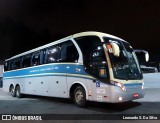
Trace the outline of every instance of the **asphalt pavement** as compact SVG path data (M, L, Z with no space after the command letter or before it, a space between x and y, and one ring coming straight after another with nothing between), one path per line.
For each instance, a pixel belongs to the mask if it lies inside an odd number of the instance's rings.
M39 96L35 96L25 95L25 97L21 98L12 97L9 92L7 92L2 90L4 89L0 88L0 114L52 114L86 114L87 116L91 114L96 117L96 115L101 114L136 114L134 115L141 114L160 114L160 95L159 97L160 91L160 80L159 73L155 74L146 74L144 75L145 87L144 92L145 90L145 96L144 98L125 103L120 104L100 103L92 102L88 102L88 106L84 108L80 108L75 105L74 104L71 100L67 99L56 98ZM87 123L91 122L91 120L85 122L87 122ZM151 123L159 123L155 121ZM69 120L68 120L64 122L69 122ZM99 122L94 120L93 122ZM81 122L79 121L75 120L77 121L75 122ZM104 121L100 120L102 121L100 122L106 122ZM135 121L130 121L133 122Z

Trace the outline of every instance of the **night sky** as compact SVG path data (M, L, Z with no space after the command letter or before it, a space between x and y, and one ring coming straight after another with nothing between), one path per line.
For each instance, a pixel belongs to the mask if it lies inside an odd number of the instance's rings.
M58 39L77 33L84 31L98 31L114 35L122 38L127 41L132 45L134 49L143 49L148 51L150 55L150 61L155 61L160 60L160 8L160 0L0 0L0 60L6 59L12 56L37 47L51 42Z

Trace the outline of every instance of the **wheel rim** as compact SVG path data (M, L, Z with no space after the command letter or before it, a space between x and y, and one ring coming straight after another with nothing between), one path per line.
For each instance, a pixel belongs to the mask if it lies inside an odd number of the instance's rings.
M12 88L11 91L11 95L14 95L14 88Z
M17 96L19 96L19 90L17 90L16 93Z
M81 100L83 100L83 96L84 98L82 91L78 90L75 95L75 99L78 104Z

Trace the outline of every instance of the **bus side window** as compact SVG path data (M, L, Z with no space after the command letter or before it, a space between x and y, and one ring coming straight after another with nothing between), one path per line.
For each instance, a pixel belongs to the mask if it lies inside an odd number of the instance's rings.
M33 53L32 60L32 66L40 65L40 51Z
M7 62L9 61L5 62L4 67L4 71L8 71L9 69L9 62Z
M77 50L74 44L72 42L68 47L67 45L66 54L66 61L69 62L78 62L79 55Z
M56 46L49 47L46 52L46 63L54 63L59 61L60 59L60 54L59 56L60 52L60 47L58 45L54 45Z
M31 65L31 54L24 56L22 62L22 66L23 68L28 67L32 66Z
M9 70L14 70L14 63L12 59L10 62Z
M14 69L18 69L21 68L21 60L22 59L19 58L15 59L14 64Z
M70 41L67 41L61 44L61 57L60 62L78 62L79 54L75 46L72 41L68 40Z

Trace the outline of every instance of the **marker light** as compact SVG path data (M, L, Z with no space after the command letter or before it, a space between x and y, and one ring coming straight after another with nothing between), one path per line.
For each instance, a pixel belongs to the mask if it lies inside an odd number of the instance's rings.
M124 91L126 91L126 90L125 86L121 83L119 82L111 81L111 83L119 87Z

